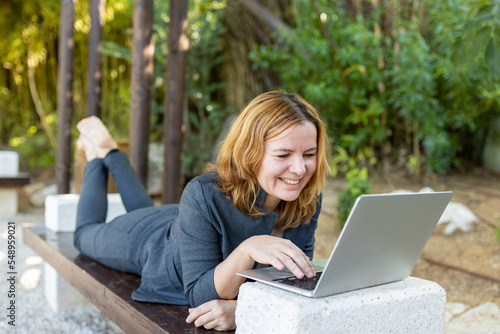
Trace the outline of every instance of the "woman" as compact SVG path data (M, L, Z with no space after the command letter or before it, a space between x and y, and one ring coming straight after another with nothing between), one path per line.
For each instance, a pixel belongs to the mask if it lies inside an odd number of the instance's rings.
M112 268L142 275L141 285L132 295L134 300L175 304L188 304L193 307L186 321L209 329L226 330L235 328L234 315L238 290L245 279L235 274L239 271L247 270L260 265L271 265L281 270L286 267L299 278L316 276L310 261L314 247L314 235L321 206L321 191L327 174L330 149L325 127L316 110L299 96L282 91L273 91L258 96L245 107L234 123L226 139L221 146L216 164L209 166L209 171L191 180L185 188L179 205L166 205L154 207L150 198L134 173L125 155L116 150L116 144L100 121L95 117L82 120L76 127L82 132L77 144L83 147L89 161L85 169L77 217L75 245L82 253ZM102 223L106 216L106 180L108 169L112 174L128 213L107 224Z

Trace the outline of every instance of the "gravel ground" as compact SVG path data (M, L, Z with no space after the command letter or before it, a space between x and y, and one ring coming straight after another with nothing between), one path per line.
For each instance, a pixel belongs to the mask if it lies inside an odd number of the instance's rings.
M2 311L0 315L0 333L24 333L28 334L37 333L41 334L48 333L70 333L74 334L101 333L124 333L96 308L90 307L85 310L64 311L56 313L51 310L45 299L44 292L44 280L43 269L44 265L42 259L22 242L22 226L26 224L43 222L43 210L34 210L29 213L18 214L12 217L0 217L0 307ZM15 267L9 268L9 246L8 241L9 235L15 237L15 248L11 248L11 253L15 251ZM8 223L15 222L15 234L9 234ZM12 312L7 309L11 303L15 303L15 312L12 318L8 317ZM14 276L16 284L13 290L8 279ZM11 291L15 292L15 297L9 296Z
M0 307L2 311L0 315L0 333L41 333L69 333L73 334L88 333L124 333L95 307L82 310L64 311L55 313L50 308L45 299L44 290L43 260L27 246L22 242L22 225L43 222L43 209L34 209L27 212L18 214L12 217L0 216L0 276ZM464 304L448 303L446 307L446 333L500 333L500 308L495 303L488 303L475 307L470 307ZM9 236L11 240L15 237L15 248L11 249L11 253L15 252L15 267L9 268ZM9 233L9 222L15 223L15 233ZM13 275L15 283L13 290L9 280ZM7 309L14 302L15 312L11 312ZM15 297L11 296L13 291ZM12 318L8 317L12 313Z

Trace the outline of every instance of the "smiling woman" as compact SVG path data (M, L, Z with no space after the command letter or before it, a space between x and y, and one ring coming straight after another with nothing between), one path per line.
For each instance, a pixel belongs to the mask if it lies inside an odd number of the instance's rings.
M310 180L303 188L298 198L293 201L285 201L281 203L280 213L275 228L284 229L295 227L303 220L308 221L314 212L317 200L317 196L322 190L323 184L329 171L330 146L325 125L314 107L298 95L282 91L273 91L259 95L246 106L235 121L221 147L216 166L210 166L210 170L215 170L218 175L218 182L222 189L232 200L234 205L247 214L256 218L266 213L259 209L254 200L262 186L257 179L257 173L265 156L266 145L279 136L285 131L299 124L312 123L316 129L316 142L309 149L316 147L316 171L312 176Z
M246 280L235 273L261 265L271 265L280 270L286 268L299 278L316 276L310 261L314 250L315 233L322 204L322 190L327 175L330 150L325 127L316 110L299 96L283 91L273 91L258 96L247 105L235 121L220 149L216 164L208 166L207 172L194 178L186 185L179 204L155 206L131 167L125 154L116 150L117 146L100 120L94 117L82 120L76 127L82 132L77 144L81 146L89 161L85 168L77 216L77 225L74 244L82 253L112 268L141 275L141 286L131 294L134 300L172 304L191 305L187 322L210 329L222 330L235 329L234 315L239 288ZM112 174L128 213L106 224L106 180L109 170Z

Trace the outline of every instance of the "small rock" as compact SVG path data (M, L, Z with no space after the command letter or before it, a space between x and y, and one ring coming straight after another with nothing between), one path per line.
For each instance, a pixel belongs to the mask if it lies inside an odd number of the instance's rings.
M488 333L500 333L500 308L497 304L489 302L480 305L467 311L456 318L447 323L445 329L445 333L454 333L459 334L464 333L473 333L477 334Z
M36 207L43 207L45 202L45 198L49 195L57 194L57 185L53 184L45 187L33 193L30 198L31 203Z

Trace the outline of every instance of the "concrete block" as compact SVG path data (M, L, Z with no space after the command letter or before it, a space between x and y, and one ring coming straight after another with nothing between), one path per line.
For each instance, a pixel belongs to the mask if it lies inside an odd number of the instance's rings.
M242 285L239 292L236 316L237 333L286 333L290 334L297 333L362 333L366 334L373 333L443 333L445 322L444 310L446 301L446 291L436 283L411 277L401 281L316 299L306 297L260 283L246 283Z
M16 177L19 173L19 157L17 152L11 151L0 151L0 177Z
M17 214L18 210L18 193L17 188L13 187L0 189L0 215L9 216ZM0 151L0 177L14 177L18 176L19 172L19 157L17 152L11 151Z
M56 270L49 265L45 263L45 296L49 305L53 311L58 312L64 310L70 310L92 308L95 307L87 301L81 294L58 274ZM48 229L57 232L74 232L76 225L76 212L80 195L76 194L63 194L61 195L48 195L45 201L45 224ZM116 194L108 194L108 210L106 220L108 222L120 215L126 213L120 195Z
M18 192L16 188L0 188L0 215L5 216L11 216L17 214L18 210Z
M60 276L56 270L48 264L46 262L44 266L45 284L44 290L46 299L50 307L54 312L58 312L66 310L73 310L80 309L93 308L95 307L72 286Z
M57 232L73 232L76 227L76 215L77 207L80 195L76 194L64 194L60 195L50 195L45 198L45 224L48 229ZM121 198L119 194L108 194L108 208L106 222L108 222L121 215L127 212L123 205Z

